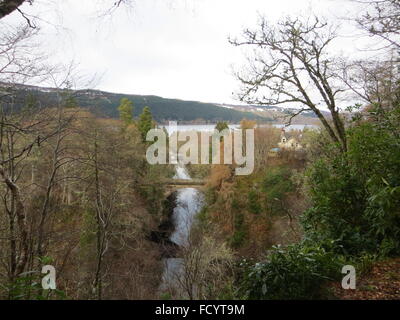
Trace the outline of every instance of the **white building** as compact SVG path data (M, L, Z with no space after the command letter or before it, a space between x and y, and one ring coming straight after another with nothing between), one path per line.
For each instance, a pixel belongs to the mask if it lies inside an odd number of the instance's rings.
M278 143L278 147L282 150L286 150L299 151L303 149L303 147L300 143L296 138L296 137L287 133L286 133L284 129L282 129L281 141Z

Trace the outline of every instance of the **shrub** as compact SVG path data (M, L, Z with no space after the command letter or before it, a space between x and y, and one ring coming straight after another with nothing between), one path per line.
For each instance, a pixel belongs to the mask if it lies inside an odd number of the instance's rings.
M272 213L282 213L282 203L288 193L294 191L294 187L292 182L290 178L291 177L291 173L290 169L283 166L277 167L269 168L266 174L262 184L262 188L266 196L267 202L267 206Z
M251 213L255 214L259 214L262 210L261 206L258 201L258 195L256 191L252 190L248 193L248 208Z
M247 261L243 261L241 266L244 270L240 283L241 293L249 299L308 299L317 298L320 293L320 288L325 281L334 279L340 275L341 265L338 258L333 254L328 252L322 247L311 247L300 244L292 245L284 249L280 247L273 247L265 262L253 263Z
M400 231L400 148L399 139L384 128L378 127L371 123L364 123L350 129L348 140L349 145L347 154L340 154L330 158L324 157L314 163L308 173L308 182L312 203L312 207L304 213L303 224L307 235L317 241L325 239L337 239L341 245L342 253L357 255L367 252L378 253L385 256L394 253L400 253L400 245L399 241Z
M246 232L243 230L236 230L231 238L230 244L232 248L236 249L241 247L244 243L246 238Z
M304 233L304 239L301 243L284 248L274 247L267 257L267 261L256 263L245 261L241 264L243 271L239 283L240 293L248 299L310 299L319 297L325 280L339 278L342 265L351 264L357 267L358 272L368 272L375 260L394 254L400 254L400 131L400 108L383 115L379 114L381 120L359 123L348 130L348 149L347 153L339 152L336 144L326 144L318 152L318 158L307 171L307 187L312 205L301 217ZM269 202L273 199L283 200L286 193L291 191L290 172L282 167L268 172L263 184Z

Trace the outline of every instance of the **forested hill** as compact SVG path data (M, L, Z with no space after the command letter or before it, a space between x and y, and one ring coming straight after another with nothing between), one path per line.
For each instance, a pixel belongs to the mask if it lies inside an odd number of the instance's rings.
M134 116L140 114L145 106L149 106L155 120L161 122L170 120L185 121L213 122L222 120L237 123L244 118L255 120L269 121L269 118L260 116L253 113L234 110L221 107L211 103L204 103L193 101L187 101L175 99L168 99L156 96L150 96L119 94L106 92L97 90L80 90L74 91L59 90L51 88L45 88L33 86L0 84L1 96L7 95L11 97L18 109L28 103L33 103L38 102L44 106L49 106L56 105L61 101L66 101L70 104L75 104L81 107L88 108L99 116L118 117L118 107L122 98L128 98L134 103Z

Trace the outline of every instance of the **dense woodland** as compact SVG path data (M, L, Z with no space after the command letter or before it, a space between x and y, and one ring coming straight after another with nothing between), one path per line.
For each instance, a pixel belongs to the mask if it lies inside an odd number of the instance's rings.
M362 14L354 19L362 31L375 40L380 54L361 60L345 60L334 56L328 47L337 36L332 25L320 18L286 18L273 25L261 18L258 29L244 31L242 36L230 40L233 45L251 49L250 65L235 74L242 86L237 98L252 105L277 105L295 102L304 106L297 113L287 115L286 122L302 112L314 111L320 122L320 129L292 133L304 147L301 151L284 150L271 154L281 139L282 130L272 127L257 127L257 116L241 120L241 128L255 128L255 170L250 176L235 176L235 165L187 165L192 177L208 181L203 189L205 205L198 215L191 232L189 245L178 250L184 261L182 288L185 294L180 299L339 299L345 296L340 286L343 265L355 265L358 279L364 279L368 298L400 298L399 290L400 224L400 100L399 58L400 4L397 0L371 1ZM116 96L110 114L100 115L88 99L80 100L68 88L69 80L58 86L67 89L53 91L50 104L28 95L16 100L11 91L0 91L0 299L167 299L176 297L159 289L163 270L162 261L165 249L157 235L171 230L160 230L170 219L173 198L161 182L174 175L173 165L149 165L145 157L147 146L146 133L162 119L185 120L187 116L174 100L163 106L163 101L155 101L158 117L153 116L153 107L125 96ZM30 57L24 43L34 32L29 25L0 29L0 81L13 86L39 74L43 76L54 70L45 69L39 57ZM44 290L41 285L42 265L54 265L57 271L57 290ZM0 1L0 19L14 12L23 1ZM368 285L378 267L385 271L384 276L390 286ZM202 104L209 120L238 120L239 112L228 119ZM338 104L343 100L342 93L362 103L347 106L346 115ZM227 124L219 121L217 129L225 129Z

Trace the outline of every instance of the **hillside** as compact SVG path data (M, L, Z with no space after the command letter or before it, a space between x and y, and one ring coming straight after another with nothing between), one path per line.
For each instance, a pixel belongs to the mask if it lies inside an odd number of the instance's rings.
M118 117L118 107L122 98L127 98L134 102L134 115L136 116L140 114L145 106L149 106L155 119L160 122L171 120L175 120L183 122L205 122L228 121L232 123L237 123L244 118L262 121L269 121L272 119L254 113L228 109L215 104L164 98L156 96L132 95L111 93L97 90L80 90L74 91L23 85L8 85L4 83L0 85L0 97L3 96L12 97L9 102L13 101L18 109L30 102L35 101L44 106L49 106L58 104L61 99L68 101L88 109L101 116L114 117Z
M114 118L118 117L118 113L117 109L122 98L127 98L134 102L134 115L138 116L142 111L145 106L149 106L155 119L159 122L164 122L170 120L174 120L182 122L195 122L200 123L222 121L228 121L232 123L237 123L244 118L263 122L284 123L289 115L297 110L283 106L260 106L206 103L194 101L188 101L177 99L170 99L152 95L117 94L98 90L61 90L50 88L17 84L15 85L0 83L0 96L4 102L4 95L11 97L18 109L31 101L37 101L46 106L57 104L60 98L71 101L82 107L87 108L100 116L110 117ZM295 117L292 121L293 124L302 124L315 125L319 124L319 120L313 112L309 111ZM329 112L323 112L324 116L329 117Z
M233 111L246 112L250 112L254 114L262 117L271 119L275 123L283 123L287 121L288 116L299 111L297 109L285 106L279 106L257 105L242 105L222 104L218 105ZM320 123L319 120L313 111L305 111L291 120L291 124L298 124L317 125ZM327 118L330 118L330 113L322 110L322 114Z

